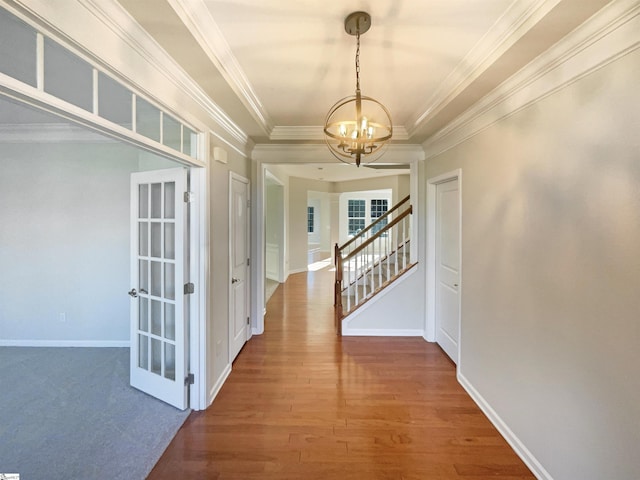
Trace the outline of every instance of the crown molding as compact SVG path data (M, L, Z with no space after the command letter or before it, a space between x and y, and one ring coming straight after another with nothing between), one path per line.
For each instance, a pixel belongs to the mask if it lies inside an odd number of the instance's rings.
M266 135L270 135L273 128L273 123L237 60L205 3L203 0L166 0L180 18L208 57L240 99L252 116L258 123Z
M413 135L421 126L443 109L499 58L525 34L563 0L528 0L513 2L506 12L501 16L447 77L425 105L407 119L406 125L409 135Z
M427 159L434 157L462 143L500 121L545 98L622 57L640 48L640 4L635 0L614 0L579 27L492 92L475 105L422 144Z
M264 163L271 163L282 164L293 163L297 164L312 163L334 163L339 162L335 159L323 142L322 144L259 144L254 147L251 156L252 160ZM424 151L421 145L409 144L389 144L386 151L380 161L386 163L391 163L406 164L424 160L425 156Z
M78 2L128 46L141 56L144 60L190 98L227 134L243 149L252 147L248 136L207 94L161 46L136 21L121 5L114 0L78 0ZM156 99L155 95L128 77L122 76L127 83L133 85L151 98ZM170 111L175 111L171 108L166 109ZM109 64L105 65L113 70Z
M324 141L325 137L323 133L323 126L318 125L316 126L275 126L272 130L269 139L273 141ZM409 136L404 126L393 126L393 140L402 141L407 141Z

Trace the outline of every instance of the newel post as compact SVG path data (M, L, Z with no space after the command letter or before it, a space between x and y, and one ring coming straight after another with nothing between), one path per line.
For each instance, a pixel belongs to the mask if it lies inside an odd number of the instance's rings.
M343 264L339 246L336 242L334 250L335 277L334 290L335 325L337 335L341 335L343 305L342 307L342 286Z

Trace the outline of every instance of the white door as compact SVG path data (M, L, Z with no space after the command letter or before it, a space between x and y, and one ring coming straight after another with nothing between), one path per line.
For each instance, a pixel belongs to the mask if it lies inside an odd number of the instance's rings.
M187 343L184 294L185 273L185 233L186 204L183 197L186 190L186 170L181 168L135 173L131 177L131 272L132 290L128 293L131 297L131 340L130 381L131 385L180 409L187 408L187 390L185 379L187 375Z
M249 243L248 211L249 187L248 180L232 174L230 182L230 294L229 302L230 310L230 362L233 361L247 340L249 335L248 283Z
M459 351L458 347L459 339L460 309L460 210L458 178L436 185L436 286L435 299L436 341L457 365Z

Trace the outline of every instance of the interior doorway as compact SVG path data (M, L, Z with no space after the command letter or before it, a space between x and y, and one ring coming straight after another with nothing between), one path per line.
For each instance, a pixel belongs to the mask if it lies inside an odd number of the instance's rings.
M331 229L332 223L332 193L309 190L307 193L307 215L306 219L307 233L307 269L310 271L315 271L326 266L331 263L332 253L332 248L331 241L332 233Z
M7 118L21 126L18 134L0 130L2 178L0 218L6 228L2 228L0 267L5 272L15 272L5 278L24 277L24 282L0 281L0 302L4 308L0 320L0 345L40 347L130 347L129 292L132 287L129 266L130 244L130 178L133 173L177 167L191 175L193 198L199 198L203 194L200 168L190 168L180 162L99 133L20 101L0 96L0 122ZM188 335L191 346L183 363L197 380L189 387L190 401L179 407L199 409L204 404L198 358L204 353L199 344L201 326L200 309L191 307L200 301L200 288L186 299L185 311L192 315ZM194 202L189 228L192 245L200 244L202 217L198 202ZM200 278L200 251L192 249L189 259L195 280ZM27 184L14 182L29 170L30 180ZM31 285L29 296L21 287L25 284ZM181 283L175 288L183 293ZM184 376L179 383L184 390ZM178 193L182 203L183 191ZM165 352L167 360L172 352Z
M285 199L284 186L281 181L265 169L264 186L265 238L265 305L273 294L278 286L286 280L285 269L285 260L284 256L285 248Z
M427 318L427 340L437 342L452 360L459 366L461 335L461 237L462 204L461 199L461 169L427 180L428 241L427 248L428 266L427 299L428 303Z

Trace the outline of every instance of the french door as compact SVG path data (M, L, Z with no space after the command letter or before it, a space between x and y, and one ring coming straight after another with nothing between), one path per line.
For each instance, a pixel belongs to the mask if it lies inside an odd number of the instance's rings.
M184 287L188 262L185 262L186 206L183 196L187 188L187 171L182 168L135 173L131 177L131 280L130 303L131 338L130 385L181 409L187 408L187 344Z

